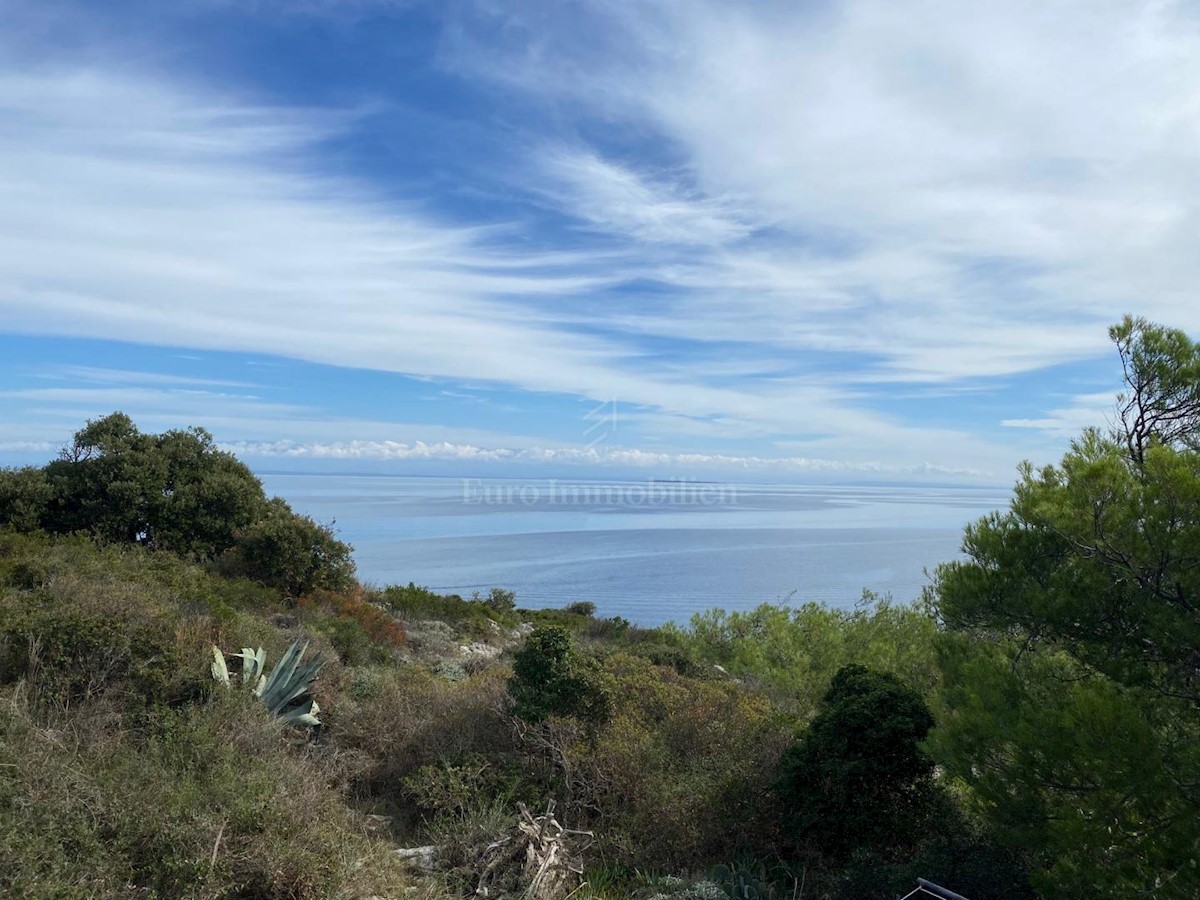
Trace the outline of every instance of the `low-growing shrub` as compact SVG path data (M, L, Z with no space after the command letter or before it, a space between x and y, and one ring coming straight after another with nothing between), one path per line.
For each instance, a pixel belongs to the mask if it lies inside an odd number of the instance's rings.
M510 627L517 623L510 610L503 610L481 599L465 600L457 595L441 595L411 583L406 586L389 586L382 593L382 603L406 622L437 620L454 625L468 634L482 636L492 634L498 625Z
M103 596L90 598L91 602L74 602L79 598L49 596L42 592L9 594L0 599L0 683L25 680L40 702L66 707L115 690L135 702L147 705L169 699L175 693L193 693L184 686L189 677L182 670L183 654L170 621L146 613L145 609L111 602L113 598Z
M305 753L290 749L279 728L251 697L222 691L211 702L160 717L153 732L143 736L113 726L113 719L88 719L91 703L44 725L18 702L0 702L0 840L0 895L18 897L158 896L162 897L321 898L337 896L400 895L408 882L386 844L369 839Z
M519 776L506 772L479 753L471 752L454 761L444 760L423 766L404 779L406 793L427 817L452 816L465 817L481 809L489 808L499 802L511 801L519 783Z
M779 759L790 737L790 723L775 713L767 699L734 684L695 680L628 654L615 654L605 661L605 671L620 702L613 705L612 719L590 739L580 740L566 752L578 784L584 788L577 798L581 810L602 810L595 823L599 845L605 857L635 868L683 871L748 852L769 855L777 844L778 805L773 790Z
M505 686L503 669L490 670L459 682L451 682L416 668L381 672L367 676L354 670L353 684L361 684L357 699L344 695L343 701L330 707L325 717L327 732L336 736L340 746L364 754L368 764L354 787L359 796L387 805L397 803L406 795L406 779L423 766L464 759L474 754L489 760L515 758L514 740L504 714Z
M841 610L810 603L795 607L764 604L749 612L729 612L717 609L694 615L686 629L666 625L661 631L705 664L719 664L735 676L760 685L778 703L792 707L802 717L812 716L839 667L868 660L873 667L893 675L925 697L937 688L938 676L935 647L936 623L919 607L892 604L887 598L866 594L856 610Z
M482 598L482 602L490 609L501 613L510 612L516 608L516 597L515 592L499 587L492 587L486 597Z
M563 606L563 611L570 614L590 618L594 617L597 610L596 603L589 601L576 601Z
M297 608L308 614L304 616L305 624L329 637L343 662L350 665L359 665L375 662L385 662L392 657L394 651L406 645L405 627L384 609L368 600L361 592L343 593L317 591L299 598Z

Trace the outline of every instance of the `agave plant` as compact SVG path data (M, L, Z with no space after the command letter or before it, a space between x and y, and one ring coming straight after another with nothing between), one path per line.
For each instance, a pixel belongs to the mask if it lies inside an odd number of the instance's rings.
M301 666L301 661L309 645L298 640L293 642L270 673L264 675L266 659L265 652L260 646L257 651L247 648L229 656L242 659L241 684L251 690L273 714L281 717L285 723L317 727L321 724L317 717L319 707L311 693L311 686L325 661L318 655ZM218 647L213 646L212 676L217 682L229 687L231 682L225 656Z

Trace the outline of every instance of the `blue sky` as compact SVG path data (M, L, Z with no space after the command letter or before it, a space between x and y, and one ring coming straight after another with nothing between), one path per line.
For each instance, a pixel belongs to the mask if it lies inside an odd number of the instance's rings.
M1105 330L1126 311L1199 332L1200 12L1193 2L844 2L277 0L73 3L0 1L0 463L41 460L87 418L122 408L148 430L201 424L257 467L773 479L1010 481L1020 459L1052 460L1082 426L1106 421L1119 372Z

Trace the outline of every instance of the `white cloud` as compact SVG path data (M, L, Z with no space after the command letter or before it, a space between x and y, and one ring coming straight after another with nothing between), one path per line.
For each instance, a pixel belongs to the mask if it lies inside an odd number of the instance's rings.
M653 180L631 168L604 159L589 151L555 149L546 153L543 164L550 186L541 189L549 196L597 229L649 243L697 245L716 245L738 240L752 233L753 227L741 219L735 206L727 201L699 197L678 183L661 177Z
M324 443L279 442L236 442L224 444L225 448L242 456L275 458L399 461L449 460L459 462L523 462L564 464L585 467L619 467L675 470L766 471L790 473L969 476L978 477L992 474L975 469L946 467L925 463L907 466L880 461L851 463L840 460L796 456L786 457L765 457L696 453L668 453L621 447L491 448L445 442L348 441Z
M136 385L174 385L202 387L254 388L254 384L249 382L193 376L185 376L168 373L141 371L92 366L66 365L38 369L37 375L41 378L81 383Z
M267 401L253 395L194 389L118 385L101 387L43 388L0 391L0 403L26 403L34 416L24 421L10 415L0 427L0 453L17 453L30 462L63 447L82 422L120 408L129 413L143 430L155 432L201 423L216 435L221 446L248 459L362 460L383 462L436 461L485 464L502 463L550 464L596 470L647 469L662 473L697 471L735 476L749 472L824 475L931 476L975 479L996 477L999 472L981 467L873 456L855 460L836 455L848 449L837 437L792 444L812 452L766 456L732 453L702 453L632 447L606 442L590 445L546 446L535 437L489 430L409 422L332 417L302 406ZM641 427L635 430L709 438L728 436L731 423L704 423L643 411L620 413L609 438L626 435L635 420ZM926 436L918 432L909 435L909 447L920 445ZM938 447L934 431L929 449ZM812 455L824 449L832 455ZM330 434L346 436L332 441Z
M0 194L0 309L6 330L277 354L313 361L575 394L658 409L668 416L721 418L735 434L794 433L797 424L818 421L840 437L821 449L853 459L871 455L862 435L918 438L904 450L917 460L951 458L945 434L898 426L853 406L849 394L824 378L734 384L717 369L711 378L702 359L660 361L614 336L594 337L594 325L612 331L608 308L594 304L595 289L644 274L641 263L624 265L609 252L589 255L506 245L504 232L448 225L401 207L379 205L360 184L325 177L302 161L340 123L329 115L245 106L213 94L100 70L54 70L20 73L0 69ZM96 414L147 399L146 394L109 394L107 400L96 394L37 396L60 403L56 415ZM211 415L185 420L216 424L241 418L245 401L232 396L221 413L198 399L175 411L207 409ZM999 452L964 435L955 436L957 452ZM674 322L685 336L691 312Z
M215 414L225 418L240 417L262 420L294 417L303 408L290 404L268 402L251 395L193 389L160 389L136 386L99 388L70 387L9 390L0 391L0 400L19 401L35 405L44 411L51 411L60 418L76 418L81 424L84 419L104 415L116 409L153 415L167 413L177 422L210 420Z
M463 40L453 64L577 111L653 135L677 159L694 208L737 196L739 221L772 222L773 235L687 262L660 256L658 276L687 290L676 308L627 319L626 326L649 333L872 354L887 378L930 381L1010 374L1105 353L1105 326L1129 310L1193 330L1200 329L1200 257L1192 246L1200 224L1200 19L1191 3L1021 0L991 5L922 0L914 4L853 0L830 4L651 2L573 4L571 16L549 14L540 3L485 7L509 27L486 32L516 36L501 48ZM643 214L598 217L588 191L575 197L577 216L640 240ZM640 202L649 216L657 204L652 196Z
M201 347L275 352L309 360L447 376L474 375L542 389L581 390L603 375L602 363L614 352L602 342L557 329L537 315L528 302L539 296L570 296L610 280L608 275L580 272L577 258L545 253L505 254L485 231L440 224L401 209L384 209L357 185L324 177L299 162L336 125L327 116L242 106L217 97L178 91L167 85L95 72L24 75L0 74L0 172L4 203L0 210L0 303L6 329Z
M1070 439L1080 434L1083 429L1090 427L1112 427L1115 423L1116 406L1113 394L1105 393L1077 394L1068 404L1048 410L1045 416L1033 418L1014 418L1002 420L1001 425L1005 427L1039 431L1055 438Z
M1013 374L1108 352L1103 327L1126 309L1200 329L1200 255L1192 252L1200 205L1200 39L1183 6L1016 2L989 9L929 0L904 8L877 0L850 0L834 5L627 2L585 20L543 6L503 33L525 36L512 53L471 46L457 64L571 108L566 120L604 121L664 150L652 163L588 146L577 133L535 136L543 151L514 176L528 193L568 211L602 250L533 239L516 226L470 227L409 204L385 203L365 183L329 176L318 164L325 141L359 125L351 114L262 107L216 89L104 64L0 65L0 314L4 330L284 355L317 362L608 399L647 408L636 424L663 444L728 436L797 440L807 458L870 466L887 447L888 465L1007 470L1026 446L1046 447L1056 428L1014 428L1010 444L871 411L872 380L928 382L952 392L967 378ZM243 436L257 415L300 442L323 445L337 423L297 409L272 409L215 394L187 401ZM59 415L90 409L101 397L40 396ZM647 299L606 294L607 288L647 282L667 288ZM80 371L78 379L132 389L156 386L146 382ZM663 359L646 347L659 340L702 346ZM132 399L162 418L169 412L143 393ZM392 439L369 422L353 439ZM745 345L733 361L719 359L730 342ZM520 2L490 14L522 19Z

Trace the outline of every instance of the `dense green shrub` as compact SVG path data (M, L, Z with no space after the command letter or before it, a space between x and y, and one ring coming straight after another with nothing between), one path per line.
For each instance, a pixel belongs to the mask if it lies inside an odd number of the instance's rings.
M794 835L802 847L813 847L834 861L844 861L860 846L881 853L910 848L929 823L933 762L920 746L935 721L923 699L893 676L851 664L836 672L819 712L784 758L781 789Z
M910 891L918 878L925 878L974 900L1033 900L1037 896L1030 883L1028 855L1000 845L996 834L966 815L960 805L945 791L934 796L927 832L913 853L902 859L891 859L875 850L864 849L854 853L848 863L829 878L831 895L838 900L894 900Z
M5 525L22 532L33 532L50 526L50 505L53 498L53 491L43 468L25 467L18 469L0 469L0 526Z
M489 590L488 595L481 601L494 611L503 613L513 611L516 607L516 596L514 592L500 587L494 587Z
M610 699L595 663L577 652L569 632L559 626L544 626L534 630L513 658L513 675L509 683L509 693L513 700L516 716L537 723L552 716L567 716L593 723L603 722L610 713Z
M332 529L293 512L282 499L274 498L266 504L263 514L253 522L236 532L234 542L221 562L225 570L277 588L294 598L319 589L334 591L347 590L354 584L355 569L351 556L352 548L335 537Z
M260 483L247 467L230 454L217 449L210 434L199 428L153 435L140 432L128 416L118 413L91 421L77 432L71 445L43 469L25 469L7 473L0 480L0 520L24 529L39 528L54 533L86 532L111 543L136 543L198 559L211 558L233 544L235 531L258 518L265 500Z

